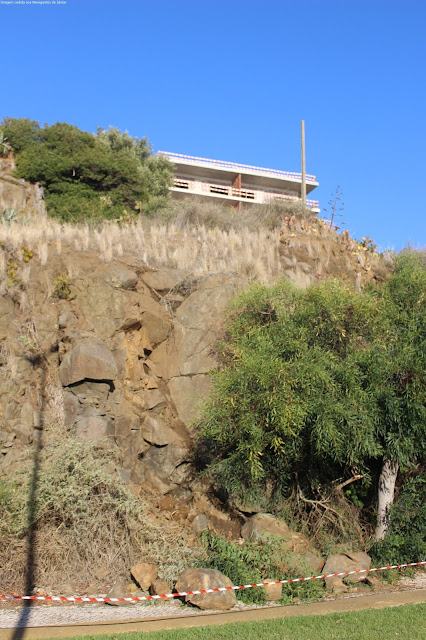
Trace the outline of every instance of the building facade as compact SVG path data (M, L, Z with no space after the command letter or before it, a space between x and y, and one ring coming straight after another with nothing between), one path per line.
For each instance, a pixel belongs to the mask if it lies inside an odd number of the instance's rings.
M239 207L243 204L265 204L275 199L295 201L301 199L302 177L300 173L296 173L198 157L163 151L157 153L167 158L173 163L175 170L174 183L172 187L173 197L178 198L186 196L201 196L210 198ZM308 194L319 185L314 176L306 174L306 193ZM307 199L307 207L314 212L319 213L318 201Z

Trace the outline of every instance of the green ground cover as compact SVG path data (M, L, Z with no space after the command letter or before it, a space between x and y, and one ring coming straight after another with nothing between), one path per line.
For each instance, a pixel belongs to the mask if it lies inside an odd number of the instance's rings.
M425 640L426 636L425 624L426 604L402 606L378 610L369 610L319 616L305 616L285 618L269 621L228 624L208 627L145 633L136 633L102 636L85 636L79 640L145 640L296 640L372 640L381 637L387 640Z

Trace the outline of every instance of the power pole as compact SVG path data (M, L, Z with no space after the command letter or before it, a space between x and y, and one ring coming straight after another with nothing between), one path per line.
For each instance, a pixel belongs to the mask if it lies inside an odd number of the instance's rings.
M304 119L301 122L301 157L302 173L301 196L302 202L305 208L306 206L306 177L305 154L305 134Z

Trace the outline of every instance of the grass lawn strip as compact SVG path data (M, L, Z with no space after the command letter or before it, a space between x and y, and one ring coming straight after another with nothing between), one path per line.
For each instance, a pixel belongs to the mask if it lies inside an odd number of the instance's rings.
M390 640L426 640L426 604L415 605L405 605L389 608L323 615L282 618L268 621L227 624L202 628L178 629L156 632L143 632L107 635L90 635L78 638L78 640L153 640L298 640L374 640L380 637ZM69 638L66 640L77 640L77 638Z

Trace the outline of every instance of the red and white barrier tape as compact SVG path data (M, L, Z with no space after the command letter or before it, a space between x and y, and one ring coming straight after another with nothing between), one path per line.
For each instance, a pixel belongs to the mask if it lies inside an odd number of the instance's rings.
M392 565L377 568L356 570L301 578L279 580L235 586L214 588L209 589L175 593L145 596L125 597L89 597L72 596L68 597L62 596L34 596L0 595L0 599L21 600L52 601L83 602L129 602L153 600L184 597L184 596L244 589L257 587L268 586L275 584L284 584L336 577L341 577L351 575L402 568L424 565L426 565L426 561L421 561L404 564Z

